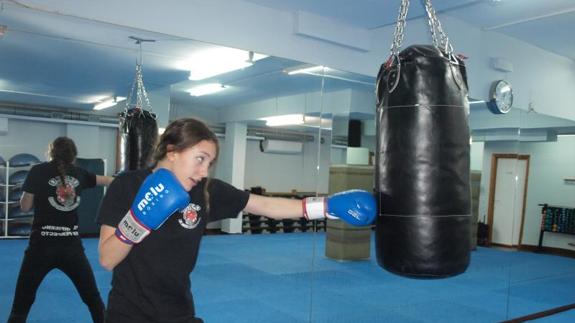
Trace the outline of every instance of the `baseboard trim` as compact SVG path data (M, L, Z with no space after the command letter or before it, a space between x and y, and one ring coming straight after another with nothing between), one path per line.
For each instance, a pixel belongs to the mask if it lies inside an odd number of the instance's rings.
M528 321L538 319L544 317L550 316L558 313L575 309L575 303L573 304L567 305L559 307L544 311L539 312L516 318L500 322L503 323L516 323Z
M530 245L519 245L519 250L525 251L529 251L539 253L543 252L572 258L575 258L575 250L566 249L551 247L546 247L544 246L540 248L538 246Z
M511 245L496 243L490 243L487 247L494 247L507 249L512 250L526 251L530 252L539 253L544 253L556 255L563 256L571 258L575 258L575 250L566 249L551 247L546 247L544 246L540 248L534 245Z
M490 243L489 246L492 247L499 247L511 249L517 249L520 247L516 245L512 245L497 243Z

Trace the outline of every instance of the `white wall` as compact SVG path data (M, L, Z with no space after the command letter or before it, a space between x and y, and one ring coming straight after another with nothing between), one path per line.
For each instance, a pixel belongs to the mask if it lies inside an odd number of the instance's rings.
M212 107L197 106L197 105L192 106L175 103L171 103L170 114L170 120L174 120L187 117L193 117L201 120L208 124L214 124L219 122L218 111Z
M541 220L541 208L538 204L546 203L561 206L575 207L575 185L567 183L562 179L572 177L575 172L575 137L559 137L557 142L536 142L532 143L518 142L486 142L483 161L483 170L481 184L479 214L480 221L487 214L489 190L489 183L491 172L491 158L494 153L515 153L530 156L528 187L526 199L525 215L522 244L531 245L538 245L539 231ZM544 246L575 249L567 243L575 241L575 236L551 233L545 233Z
M46 154L50 141L59 136L65 135L65 126L62 124L53 124L41 122L8 119L8 133L0 136L0 155L6 161L16 154L21 153L28 153L34 155L42 161L47 161Z
M274 154L261 152L259 146L259 141L249 140L247 145L246 160L245 182L244 187L249 188L255 186L261 186L270 192L289 192L294 189L301 192L312 192L327 193L328 189L329 161L329 153L330 145L327 143L322 144L320 169L318 171L318 141L304 143L302 154Z
M151 107L151 111L156 114L156 120L159 128L165 128L169 122L170 112L170 88L171 87L167 86L162 88L157 89L148 93L148 97L150 102Z
M472 170L476 170L481 171L483 166L484 143L485 142L473 142L471 146L470 153L470 169Z
M351 105L351 96L353 91L348 89L323 93L313 88L309 88L305 93L275 97L248 103L236 106L225 107L219 109L219 121L224 122L254 120L265 117L277 115L294 114L307 114L314 113L324 115L328 113L334 115L349 116Z
M346 153L347 149L345 148L338 147L336 148L332 147L331 150L331 164L334 165L338 165L345 164L346 162Z
M559 137L557 142L543 143L520 143L521 154L530 154L529 178L525 216L523 244L537 245L541 220L541 208L538 204L546 203L553 205L575 208L575 184L564 182L564 178L575 178L575 137ZM544 246L575 250L575 247L568 245L568 242L575 243L575 236L555 233L545 233L543 242Z
M69 136L75 141L78 151L78 157L85 158L99 158L106 159L108 164L108 174L112 175L115 165L116 128L106 126L102 127L91 125L84 125L15 119L10 117L8 120L8 132L4 135L0 135L0 156L7 160L14 155L20 153L29 153L34 155L42 161L47 161L46 151L47 153L49 143L59 136Z

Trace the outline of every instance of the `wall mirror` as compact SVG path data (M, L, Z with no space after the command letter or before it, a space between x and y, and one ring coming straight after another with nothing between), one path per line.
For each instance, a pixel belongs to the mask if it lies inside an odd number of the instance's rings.
M355 187L372 191L376 143L374 77L269 55L250 48L235 48L34 10L3 2L0 23L9 27L0 39L0 155L5 162L17 154L27 153L44 162L48 143L57 136L71 136L79 145L79 158L103 160L103 173L115 173L118 116L134 81L136 63L142 64L144 85L160 128L177 118L194 117L204 120L216 132L221 144L221 157L211 175L253 193L299 199L311 196L324 196ZM388 273L377 265L372 228L352 228L335 221L271 221L256 214L244 214L238 219L209 224L198 262L191 281L198 313L207 321L317 322L322 320L369 322L406 320L442 321L452 319L451 311L462 297L469 303L461 309L461 315L481 321L499 321L546 309L523 298L528 292L551 298L561 295L569 302L573 266L569 260L545 252L532 257L532 252L572 249L572 236L561 232L562 210L573 206L575 166L575 121L542 114L535 104L517 106L505 115L493 115L485 106L484 98L470 98L472 233L472 265L464 274L444 280L413 280ZM15 173L29 168L14 169L4 163L2 170L1 250L15 256L5 262L4 288L0 295L0 316L7 316L32 217L28 214L17 214L17 194L9 182ZM45 279L29 318L38 320L52 303L65 300L72 313L56 313L58 318L89 315L64 274L53 272ZM102 296L109 292L111 274L98 266L95 217L97 198L79 223ZM546 283L564 281L565 290L548 290ZM111 106L102 110L94 110L95 106L111 101Z

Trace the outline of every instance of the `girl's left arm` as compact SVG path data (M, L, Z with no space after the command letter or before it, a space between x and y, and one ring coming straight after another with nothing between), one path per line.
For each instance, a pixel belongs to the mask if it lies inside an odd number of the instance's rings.
M20 200L20 206L21 210L25 212L29 211L33 208L34 204L34 194L26 192L23 192L23 193Z
M302 201L298 199L292 199L276 197L268 197L254 194L250 194L247 204L244 210L250 213L264 216L275 219L293 219L303 217Z
M102 186L108 186L113 181L114 177L110 176L96 175L96 184Z

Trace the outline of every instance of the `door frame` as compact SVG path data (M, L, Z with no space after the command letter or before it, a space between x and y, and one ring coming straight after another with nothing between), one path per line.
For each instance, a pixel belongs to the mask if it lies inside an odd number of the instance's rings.
M528 181L530 162L530 155L508 154L493 154L491 158L491 169L490 182L488 206L488 220L487 222L489 226L488 239L488 244L492 244L493 219L494 215L494 203L496 184L498 160L503 158L508 159L526 160L525 179L525 183L523 193L523 201L522 205L519 238L517 246L513 246L513 241L510 246L506 245L501 246L507 247L518 247L522 246L522 242L525 214L526 201L528 186ZM495 244L500 245L502 244Z

